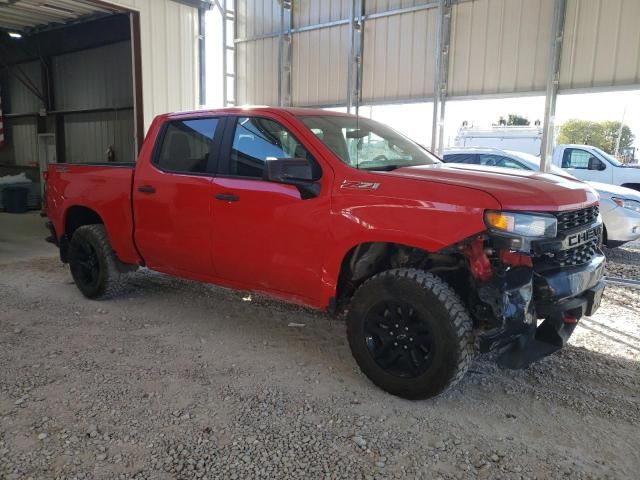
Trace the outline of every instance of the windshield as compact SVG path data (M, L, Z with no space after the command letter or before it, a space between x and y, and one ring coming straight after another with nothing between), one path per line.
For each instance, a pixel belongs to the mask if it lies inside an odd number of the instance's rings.
M344 163L355 168L371 170L391 170L402 167L435 164L441 161L422 147L388 127L368 119L346 116L329 115L325 116L308 115L299 117L309 130L315 135Z
M617 159L613 156L596 147L594 147L594 149L597 153L603 157L613 165L617 167L621 167L625 165L622 163Z

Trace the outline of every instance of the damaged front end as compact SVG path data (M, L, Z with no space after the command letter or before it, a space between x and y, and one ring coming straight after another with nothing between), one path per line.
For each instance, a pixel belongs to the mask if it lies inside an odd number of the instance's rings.
M533 362L556 351L566 344L581 316L592 315L599 306L604 286L603 281L605 258L600 249L602 238L602 225L597 206L580 210L550 214L530 214L503 212L487 212L485 218L488 229L487 234L477 237L465 246L463 251L477 286L477 297L471 309L480 326L479 347L480 352L499 351L498 363L507 368L525 368Z

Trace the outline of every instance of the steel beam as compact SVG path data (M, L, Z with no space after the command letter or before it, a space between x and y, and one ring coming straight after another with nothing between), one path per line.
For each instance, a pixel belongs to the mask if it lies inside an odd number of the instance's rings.
M541 149L541 155L540 170L544 172L550 172L551 168L553 152L555 123L556 100L558 94L560 69L566 10L566 0L555 0L553 19L546 84L546 88L545 109L543 121L543 135Z

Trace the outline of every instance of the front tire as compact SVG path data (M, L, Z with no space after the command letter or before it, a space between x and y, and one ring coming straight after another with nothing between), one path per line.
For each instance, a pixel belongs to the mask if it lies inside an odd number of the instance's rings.
M353 356L364 374L375 384L391 394L412 400L428 398L442 393L454 385L464 376L473 358L474 351L471 319L459 297L446 282L430 273L421 270L402 268L382 272L361 285L353 297L347 320L347 334Z
M110 244L104 225L96 224L83 226L74 231L69 248L69 260L71 273L75 283L84 296L91 299L103 299L115 296L122 290L124 283L124 276L118 267L119 263Z

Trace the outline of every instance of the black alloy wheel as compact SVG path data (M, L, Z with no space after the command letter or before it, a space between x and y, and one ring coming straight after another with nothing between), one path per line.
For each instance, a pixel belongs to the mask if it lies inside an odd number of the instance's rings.
M377 364L389 373L402 378L415 378L424 373L430 366L434 351L434 342L428 325L413 306L405 302L383 301L373 307L366 315L364 329L368 349Z

